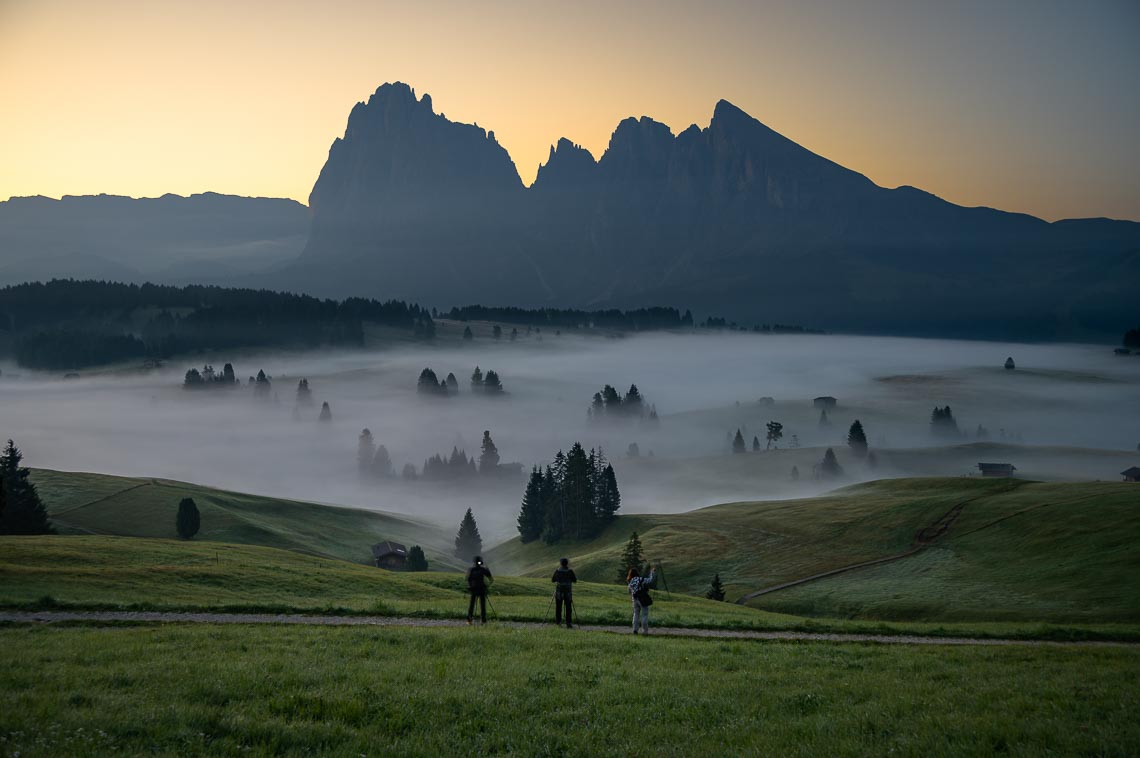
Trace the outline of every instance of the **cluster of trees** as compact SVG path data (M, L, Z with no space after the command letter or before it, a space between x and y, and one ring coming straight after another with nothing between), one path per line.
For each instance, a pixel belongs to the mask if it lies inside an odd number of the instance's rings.
M226 363L221 373L216 372L210 364L205 364L200 372L197 368L190 368L185 374L183 387L187 389L195 389L225 387L233 387L239 383L236 378L234 369L231 363Z
M1126 331L1122 339L1122 345L1127 348L1136 349L1140 349L1140 327L1139 327Z
M420 479L439 481L466 479L476 476L491 476L501 474L506 470L500 464L500 455L488 429L483 434L480 454L477 458L454 446L450 455L435 454L424 462L422 473L417 470L414 464L408 463L403 466L400 476L409 481ZM365 427L358 436L357 457L357 467L362 478L368 480L382 480L395 478L396 472L390 453L383 444L378 444L370 430Z
M739 325L736 321L729 322L724 318L708 317L698 325L705 329L714 329L769 334L809 334L820 335L826 333L822 330L807 328L797 325L773 324L755 324L750 328L744 325Z
M588 419L596 421L605 420L626 420L631 419L644 420L652 424L659 424L659 419L655 405L647 403L635 384L631 384L624 397L612 385L606 384L601 391L595 393L587 413Z
M357 463L361 476L366 479L387 479L396 476L391 458L387 449L383 444L377 445L369 428L364 428L358 437Z
M417 392L424 395L444 397L459 394L459 385L454 373L449 373L444 380L440 380L435 372L430 368L424 368L420 375L417 384ZM476 394L499 395L504 394L504 389L498 374L493 370L488 370L485 375L477 365L470 378L471 391Z
M16 535L55 534L45 507L40 499L36 487L30 480L30 470L22 465L23 455L10 438L0 457L0 534Z
M447 318L460 321L496 321L542 328L590 329L595 328L641 331L688 328L694 326L691 312L686 310L683 314L675 308L665 307L653 307L624 311L616 309L588 311L572 309L527 309L512 307L487 307L479 305L454 307L447 314Z
M590 450L588 454L580 443L575 442L567 455L559 451L550 466L533 468L525 489L517 522L521 541L525 543L540 539L550 545L564 539L583 539L595 535L614 519L620 506L621 498L614 470L600 450Z
M363 345L363 322L372 322L410 330L420 338L431 339L436 331L430 312L414 304L358 298L337 301L271 291L194 285L183 287L53 279L47 283L29 283L0 288L0 332L8 332L14 355L19 363L30 368L62 370L142 358L159 359L190 352L250 347L345 345Z
M962 436L951 409L948 405L944 407L935 407L932 412L931 416L930 425L931 433L936 437L944 439L957 439Z
M423 550L419 545L412 545L408 550L405 566L405 570L411 572L423 572L429 570L429 565Z

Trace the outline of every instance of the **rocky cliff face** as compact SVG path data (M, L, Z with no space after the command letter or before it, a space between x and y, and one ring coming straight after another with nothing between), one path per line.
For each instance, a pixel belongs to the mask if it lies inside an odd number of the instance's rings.
M1042 335L1084 319L1074 328L1095 328L1128 308L1130 294L1117 282L1105 281L1095 297L1071 284L1074 278L1101 281L1097 266L1121 273L1140 269L1140 224L1099 220L1048 223L1028 216L956 206L915 188L883 189L862 175L820 157L770 129L727 101L718 102L708 127L692 125L675 136L668 127L647 117L622 120L600 159L565 138L557 142L530 189L524 188L507 152L481 127L450 122L404 84L384 85L352 111L344 137L335 141L309 201L315 220L298 276L329 295L354 293L407 298L438 305L475 302L527 305L636 305L666 303L706 308L745 320L796 321L827 328L899 331L892 324L977 336L977 326L1009 318L1042 325Z

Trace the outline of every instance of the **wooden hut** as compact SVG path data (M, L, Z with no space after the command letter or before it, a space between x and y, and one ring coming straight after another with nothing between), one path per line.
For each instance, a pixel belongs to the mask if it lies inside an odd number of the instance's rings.
M983 477L988 477L1009 478L1013 477L1016 467L1008 463L990 463L980 462L976 465Z
M371 549L375 567L391 570L402 570L405 566L407 559L407 551L404 545L389 541L385 541L372 545Z

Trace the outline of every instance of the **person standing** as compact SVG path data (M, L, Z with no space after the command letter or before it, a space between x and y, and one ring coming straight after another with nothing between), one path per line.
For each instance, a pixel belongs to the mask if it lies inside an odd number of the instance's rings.
M648 634L649 607L653 602L648 590L654 582L656 569L651 566L649 575L645 577L639 576L636 569L630 568L627 574L627 584L632 599L633 617L633 634L638 634L639 623L643 634Z
M469 605L467 617L467 625L473 624L475 603L477 597L480 603L481 623L486 625L487 619L486 613L487 591L487 581L493 581L492 574L483 563L481 556L475 556L472 565L468 569L466 573L469 595Z
M575 573L568 565L568 558L560 558L560 566L555 570L551 580L555 585L555 597L556 625L561 624L563 605L565 603L566 617L566 628L572 628L572 595L573 585L577 580Z

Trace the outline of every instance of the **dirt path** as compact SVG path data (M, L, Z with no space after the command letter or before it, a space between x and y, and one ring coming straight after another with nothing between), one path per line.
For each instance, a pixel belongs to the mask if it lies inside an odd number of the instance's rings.
M65 622L148 623L277 624L327 626L377 626L439 628L461 628L467 626L463 620L368 616L329 616L294 614L234 614L186 612L71 611L0 611L0 623L28 623L45 624ZM1138 647L1139 643L1095 641L1067 642L1053 641L843 633L817 633L786 631L745 631L666 627L651 628L652 636L755 640L778 640L850 643L871 643L911 645L1099 647ZM630 635L630 627L582 625L566 633L580 631ZM555 626L536 622L492 621L491 626L524 629Z

